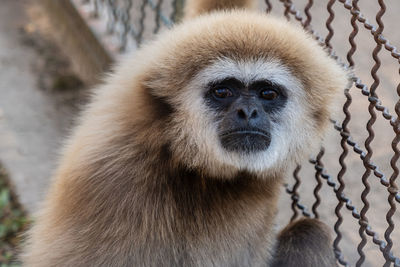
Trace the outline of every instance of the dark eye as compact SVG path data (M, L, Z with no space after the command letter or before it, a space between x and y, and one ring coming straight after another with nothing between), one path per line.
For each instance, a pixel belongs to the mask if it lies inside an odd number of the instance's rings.
M217 88L213 90L213 93L215 97L220 98L224 98L231 97L233 94L231 90L227 88L223 87L221 88Z
M274 91L276 90L268 89L264 89L266 90L261 91L261 97L266 100L273 100L279 96L278 92Z

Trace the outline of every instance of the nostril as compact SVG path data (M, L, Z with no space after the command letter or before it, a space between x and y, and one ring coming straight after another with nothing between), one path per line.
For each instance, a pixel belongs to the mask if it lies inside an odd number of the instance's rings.
M256 119L258 117L258 113L257 109L249 110L241 108L237 110L238 117L241 119L248 120L252 119Z
M244 110L243 109L239 109L238 112L238 117L242 119L247 119L247 116Z
M254 118L253 119L258 117L258 113L256 109L254 110L253 111L251 114L250 118Z

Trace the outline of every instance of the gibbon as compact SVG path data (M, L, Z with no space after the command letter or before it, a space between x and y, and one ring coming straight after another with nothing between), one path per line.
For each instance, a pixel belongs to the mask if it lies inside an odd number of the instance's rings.
M29 234L23 260L25 266L301 266L330 267L336 265L328 227L315 219L296 220L277 235L274 226L280 189L289 166L309 153L311 148L318 145L327 127L334 99L348 84L347 73L302 29L286 21L263 14L239 9L212 11L226 7L247 7L250 1L222 1L217 5L208 0L187 1L190 17L143 46L131 56L127 56L95 91L92 101L82 115L78 125L67 143L48 196Z

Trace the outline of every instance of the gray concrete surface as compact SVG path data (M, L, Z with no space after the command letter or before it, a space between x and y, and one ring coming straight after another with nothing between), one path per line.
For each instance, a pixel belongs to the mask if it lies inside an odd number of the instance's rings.
M29 21L25 13L25 5L29 2L22 0L1 0L0 11L0 160L7 169L14 184L20 201L29 213L36 211L39 203L48 187L49 179L54 168L57 157L57 153L70 125L76 110L75 104L70 101L73 97L70 92L51 92L41 86L40 78L46 70L44 64L43 54L39 54L29 39L24 35L23 30Z

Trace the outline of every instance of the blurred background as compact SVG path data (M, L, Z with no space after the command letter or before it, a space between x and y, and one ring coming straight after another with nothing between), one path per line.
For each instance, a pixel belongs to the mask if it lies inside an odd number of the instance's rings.
M396 111L395 106L399 99L399 54L395 47L400 45L399 19L400 4L398 0L360 1L326 0L259 1L258 9L270 16L278 16L304 27L342 63L354 69L353 85L344 92L336 114L332 116L332 127L322 146L321 152L300 163L302 167L290 166L295 175L289 175L282 195L276 228L282 228L292 219L302 216L318 217L332 227L333 246L340 264L344 266L400 266L400 214L394 210L400 205L398 170L398 117L400 109ZM182 17L184 0L0 0L0 266L19 266L17 257L21 234L28 226L45 195L51 180L63 142L70 132L76 118L103 75L120 58L132 52L159 32L167 30Z

